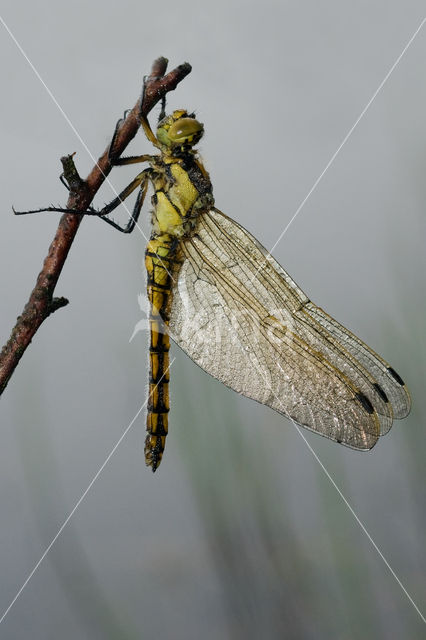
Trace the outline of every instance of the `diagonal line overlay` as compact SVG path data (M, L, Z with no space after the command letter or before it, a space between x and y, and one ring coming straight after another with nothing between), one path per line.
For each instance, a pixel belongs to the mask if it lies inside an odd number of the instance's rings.
M2 623L22 593L53 546L87 495L94 484L133 425L145 407L150 397L169 370L176 358L173 358L169 366L154 389L149 395L127 427L104 461L79 499L59 529L26 579L18 591L13 599L0 618L0 624Z
M308 200L332 164L343 147L346 143L361 120L366 113L381 90L420 31L426 21L426 18L424 18L401 52L368 102L346 135L337 149L332 156L319 176L316 180L307 194L289 221L268 253L265 262L259 267L258 271L263 268L268 258L277 246Z
M257 369L261 377L264 379L265 385L272 394L282 408L282 412L285 417L290 420L307 447L338 494L368 539L371 544L378 554L405 595L420 617L422 621L426 624L426 619L402 582L365 526L325 466L307 439L299 425L290 416L272 388L269 382L264 375L256 360L254 365ZM240 342L241 349L244 353L244 347Z
M348 509L386 566L395 580L410 602L422 620L426 625L426 619L401 581L384 555L359 517L321 460L309 442L299 426L292 420L294 426L319 465L326 476L341 498Z
M46 84L41 75L33 64L20 44L0 14L0 22L8 33L18 49L27 62L38 79L74 133L94 163L98 168L104 177L106 182L117 197L120 196L119 195L112 183L99 166L95 158L67 114L62 107L52 92ZM138 230L144 238L147 243L149 241L139 224L135 223ZM121 202L130 218L132 216L125 202L122 199ZM164 268L170 276L167 266L163 263Z
M268 255L274 250L310 197L363 117L418 34L426 21L424 18L372 96L311 188L276 241ZM0 619L1 624L67 525L81 504L138 417L147 404L148 398L140 408L111 451L73 508L44 552L3 614ZM373 546L406 596L421 618L425 624L425 618L366 528L320 459L302 432L300 428L293 420L289 418L319 465ZM0 21L62 115L94 163L97 164L96 160L67 115L7 25L0 15ZM105 180L115 194L119 195L106 175ZM126 203L122 202L127 214L131 215ZM137 224L138 231L148 240L139 225ZM167 369L166 374L175 360L174 358Z

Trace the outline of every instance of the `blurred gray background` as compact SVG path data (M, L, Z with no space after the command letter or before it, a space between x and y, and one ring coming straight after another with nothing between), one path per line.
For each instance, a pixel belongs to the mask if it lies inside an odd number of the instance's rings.
M155 476L145 468L143 456L144 422L141 417L132 427L0 626L0 638L126 639L313 638L426 638L424 623L290 422L270 410L238 396L202 372L175 346L172 371L170 429L165 458ZM207 129L200 149L212 178L218 207L253 232L266 247L272 246L424 17L424 2L368 1L170 2L67 2L42 0L37 3L2 1L0 13L96 158L103 151L122 112L135 104L143 77L159 54L170 58L170 67L189 60L194 70L169 98L168 108L193 108ZM357 453L306 432L307 439L424 615L426 611L425 556L425 389L426 25L419 34L273 254L309 296L384 356L407 382L413 397L413 412L369 453ZM7 607L131 421L146 396L147 337L141 333L129 344L130 335L141 316L136 295L145 289L142 236L123 236L93 218L83 221L56 291L72 302L42 325L1 399L0 496L0 616ZM10 205L23 209L67 201L58 177L60 156L76 151L76 164L85 176L93 163L5 29L1 26L2 93L1 108L1 342L5 341L31 290L57 225L56 213L14 218ZM135 175L131 168L116 168L111 178L118 190ZM135 153L151 152L141 133L130 148ZM114 197L107 185L97 199L100 205Z

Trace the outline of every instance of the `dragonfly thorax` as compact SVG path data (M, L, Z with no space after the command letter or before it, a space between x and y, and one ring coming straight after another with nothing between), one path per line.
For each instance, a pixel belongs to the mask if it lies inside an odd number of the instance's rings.
M174 237L190 236L196 226L198 216L212 207L214 203L211 183L207 172L193 150L187 152L180 157L170 156L159 158L153 164L154 172L153 183L155 191L152 199L153 209L153 228L154 234L168 234Z

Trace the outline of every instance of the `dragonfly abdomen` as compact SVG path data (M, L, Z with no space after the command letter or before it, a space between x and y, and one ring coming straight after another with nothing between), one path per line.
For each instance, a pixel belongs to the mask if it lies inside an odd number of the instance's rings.
M168 432L169 390L169 354L170 342L168 332L171 302L171 295L172 275L177 268L175 241L171 236L165 234L158 237L152 237L147 247L145 261L147 272L147 290L150 307L149 323L150 327L149 380L149 392L147 410L147 436L145 442L145 462L154 472L161 461Z

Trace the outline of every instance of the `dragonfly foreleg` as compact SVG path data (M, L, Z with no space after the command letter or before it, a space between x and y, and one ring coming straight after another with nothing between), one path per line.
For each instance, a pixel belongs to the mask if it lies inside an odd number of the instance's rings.
M120 157L116 157L114 153L114 149L116 142L117 137L122 124L127 116L128 111L126 111L123 117L117 121L113 136L109 147L108 154L108 160L112 166L119 166L137 163L148 162L151 160L152 156L148 154L140 155L136 156Z
M63 173L59 176L60 181L65 187L69 192L71 189Z
M161 149L160 144L157 138L153 132L148 121L147 117L143 111L143 106L146 88L147 77L145 76L143 79L143 85L140 99L139 114L139 118L141 125L148 140L157 148ZM162 100L162 109L160 115L163 113L165 104L165 97Z

